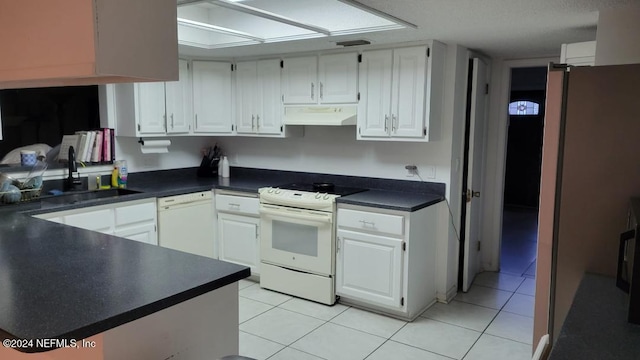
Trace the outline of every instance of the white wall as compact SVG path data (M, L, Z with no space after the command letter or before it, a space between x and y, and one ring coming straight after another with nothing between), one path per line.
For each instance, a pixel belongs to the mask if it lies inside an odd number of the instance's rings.
M602 65L612 65L640 63L640 19L640 5L630 6L631 7L601 10L599 14L596 42L596 50L595 63L597 66Z
M202 158L201 149L215 144L215 139L211 137L171 137L172 144L169 148L169 153L159 154L142 154L137 138L125 137L116 137L116 156L117 160L127 160L127 164L130 172L135 172L168 169L183 168L199 166Z
M425 181L449 182L448 163L441 154L448 153L448 142L410 143L367 141L356 141L356 126L307 126L303 137L281 139L242 137L218 137L217 141L228 155L232 166L326 173L419 181L419 177L407 177L407 170L403 167L408 164L416 164L419 172ZM435 166L435 178L427 179L423 172L427 166Z

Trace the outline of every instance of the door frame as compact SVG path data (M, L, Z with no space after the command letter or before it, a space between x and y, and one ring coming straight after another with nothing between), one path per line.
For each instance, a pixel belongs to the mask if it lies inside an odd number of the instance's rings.
M482 252L482 269L489 271L498 271L500 263L500 249L502 238L503 204L506 163L508 112L508 108L511 86L511 70L515 68L532 67L545 67L551 62L559 62L559 57L544 57L540 58L509 60L496 60L492 61L491 82L489 97L489 117L487 123L486 163L484 183L485 197L482 236L486 245Z

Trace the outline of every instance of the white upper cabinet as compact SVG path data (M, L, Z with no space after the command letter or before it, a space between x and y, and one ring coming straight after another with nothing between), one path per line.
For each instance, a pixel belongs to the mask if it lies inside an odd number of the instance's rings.
M191 94L191 80L189 72L188 61L180 59L179 64L179 81L165 83L161 82L151 82L108 85L114 87L114 91L107 94L115 94L115 110L117 114L117 136L162 136L166 134L188 134L190 130L192 105Z
M397 137L409 137L418 138L423 136L425 105L425 82L426 48L422 47L404 48L394 50L393 59L393 65L391 101L391 135Z
M427 141L430 136L430 122L440 119L441 109L444 62L444 45L434 41L428 46L421 46L363 52L359 70L360 98L358 109L358 140Z
M258 132L262 134L282 134L283 130L282 126L283 106L281 99L282 90L281 81L281 60L264 60L258 62L258 87L261 92L259 100L261 111L257 114L261 116L257 119L258 127Z
M184 60L179 60L179 81L165 83L166 97L166 133L189 133L192 121L192 87L190 70L188 61Z
M283 133L282 123L281 78L280 59L236 63L236 130L238 134L260 134L279 135Z
M343 54L321 55L319 58L319 103L327 104L336 103L356 103L358 90L357 83L358 57L357 53L345 53Z
M389 122L391 110L391 91L393 50L380 50L376 51L370 51L362 54L362 61L360 65L360 88L361 100L358 106L358 119L359 133L358 138L363 137L385 137L389 136Z
M223 62L201 61L193 61L193 97L194 123L194 133L203 134L232 134L234 130L234 126L232 120L232 98L231 94L232 90L231 81L231 63Z
M595 66L596 42L595 40L593 41L580 42L578 43L562 44L561 47L560 63L563 63L576 66Z
M165 105L165 90L164 83L160 82L151 82L147 83L136 83L134 93L135 99L136 117L138 125L138 130L140 134L164 134L166 130L165 127L166 118Z
M284 103L305 105L326 104L353 103L357 102L357 64L358 58L357 53L345 53L284 59L283 82Z
M317 64L318 60L317 56L310 56L308 57L291 58L283 60L283 74L282 81L285 104L317 104Z
M255 123L256 105L259 91L256 86L257 72L257 67L256 62L244 62L236 64L235 70L236 90L236 127L237 133L255 133Z

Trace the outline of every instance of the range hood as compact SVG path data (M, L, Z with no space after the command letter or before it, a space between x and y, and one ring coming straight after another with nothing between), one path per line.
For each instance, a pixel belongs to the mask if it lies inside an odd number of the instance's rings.
M154 81L169 81L178 79L177 11L175 0L64 0L38 1L3 1L0 6L0 42L2 49L0 60L0 89L101 84L121 82Z
M328 126L333 126L356 125L357 113L357 106L353 105L349 106L329 107L322 106L302 107L285 107L284 125L305 125Z

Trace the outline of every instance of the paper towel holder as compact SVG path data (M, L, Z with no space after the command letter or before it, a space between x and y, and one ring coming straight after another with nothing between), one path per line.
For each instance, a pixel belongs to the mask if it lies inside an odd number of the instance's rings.
M163 140L151 140L145 141L141 136L138 141L140 145L141 151L143 154L156 153L168 153L168 146L171 146L171 141L167 139Z

